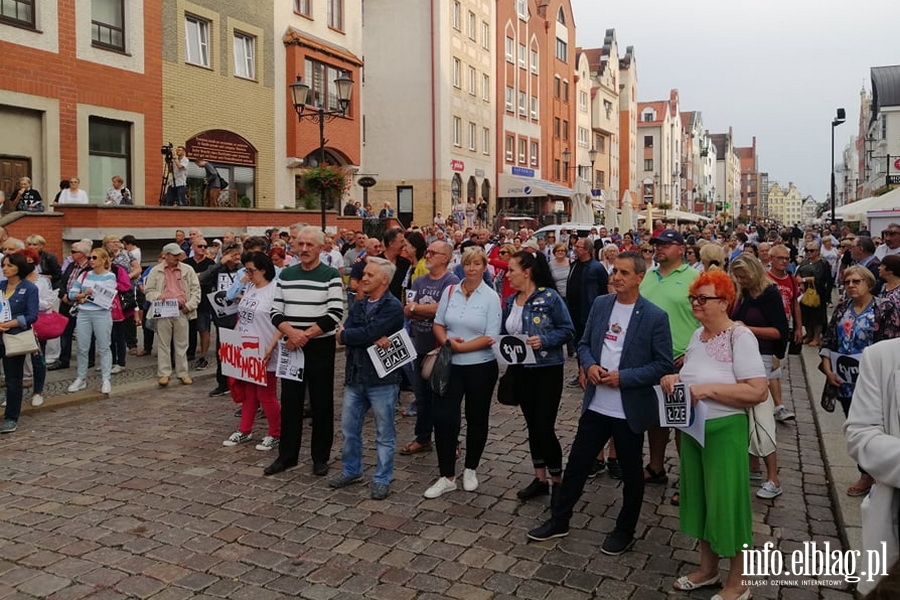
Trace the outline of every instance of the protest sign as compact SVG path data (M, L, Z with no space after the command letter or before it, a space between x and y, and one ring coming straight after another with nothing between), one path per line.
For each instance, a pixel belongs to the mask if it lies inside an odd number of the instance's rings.
M528 335L503 335L494 337L494 343L492 347L493 352L498 361L502 364L510 365L535 364L536 361L533 349L526 342Z
M220 347L219 352L223 375L256 384L266 385L266 363L264 359L264 350L257 336L246 336L233 330L222 328L219 332Z
M416 351L408 334L405 329L401 330L389 336L390 346L384 349L374 345L368 348L368 353L375 367L379 377L382 378L414 360L417 356Z

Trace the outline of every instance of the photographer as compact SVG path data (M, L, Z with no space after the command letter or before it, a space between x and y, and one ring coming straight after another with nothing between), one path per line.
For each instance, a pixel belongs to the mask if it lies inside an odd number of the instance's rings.
M204 206L209 207L213 207L218 206L219 195L223 186L223 181L214 166L210 164L207 160L201 158L196 161L197 166L205 170L204 184L206 188L206 192L204 202Z
M187 168L189 164L186 154L184 146L178 146L175 150L175 155L171 157L172 170L174 181L174 188L176 196L176 202L177 206L187 206L186 192L187 178Z

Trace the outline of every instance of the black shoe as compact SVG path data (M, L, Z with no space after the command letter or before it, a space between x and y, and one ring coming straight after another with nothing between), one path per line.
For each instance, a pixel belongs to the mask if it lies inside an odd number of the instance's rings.
M329 470L329 466L327 462L314 462L313 469L313 474L317 476L324 476L328 474Z
M229 393L229 389L225 386L219 385L208 393L209 397L215 397L224 396Z
M63 364L58 361L54 361L46 366L47 371L52 371L64 369L70 368L68 364Z
M546 481L541 481L535 477L530 484L516 493L519 500L526 501L541 496L549 494L549 483Z
M606 469L606 462L602 460L595 459L593 464L590 469L588 476L591 478L597 477L599 475Z
M273 475L284 471L288 469L296 466L296 463L292 464L285 463L280 460L276 460L264 469L263 473L267 476Z
M634 541L633 536L628 534L624 534L613 530L606 538L600 550L605 554L610 555L619 555L625 552L630 548Z
M527 537L532 540L539 541L543 541L555 538L568 536L569 530L568 523L560 521L552 517L542 525L528 532Z
M607 462L607 467L610 477L617 480L622 480L622 468L617 458L609 458Z

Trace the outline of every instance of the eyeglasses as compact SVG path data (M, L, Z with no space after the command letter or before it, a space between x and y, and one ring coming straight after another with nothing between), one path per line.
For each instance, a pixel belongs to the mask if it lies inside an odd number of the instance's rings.
M509 252L505 250L501 250L497 253L501 255L507 254L508 256Z
M819 252L819 250L814 248L806 248L806 252L809 253L815 253Z
M689 294L688 299L691 304L697 303L700 306L704 306L710 300L724 300L724 297L716 296L706 296L702 295L698 296L690 295Z
M89 261L100 260L102 259L98 256L89 256L88 259Z
M245 268L245 272L251 276L256 273L259 272L259 269L251 268Z
M852 279L847 279L843 280L844 285L857 285L862 284L863 280L859 278L856 278Z
M789 260L789 256L770 255L770 259L773 260Z
M427 256L440 255L447 256L447 254L442 252L434 251L429 249L425 251L425 255Z
M894 231L888 230L882 232L882 236L887 236L900 235L900 231Z
M209 246L205 245L197 245L197 248L204 249L205 249Z
M640 251L643 253L653 253L653 250L651 249L644 249Z

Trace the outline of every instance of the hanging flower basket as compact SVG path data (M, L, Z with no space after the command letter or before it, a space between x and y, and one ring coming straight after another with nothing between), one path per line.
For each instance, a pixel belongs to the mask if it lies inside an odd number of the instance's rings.
M333 208L344 193L349 189L350 183L348 173L340 167L329 165L308 168L301 176L301 185L304 190L318 198L325 198L327 208Z

